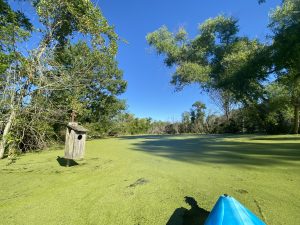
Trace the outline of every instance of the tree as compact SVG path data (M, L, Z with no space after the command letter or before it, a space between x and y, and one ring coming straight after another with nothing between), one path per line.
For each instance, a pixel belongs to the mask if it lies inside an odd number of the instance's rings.
M153 121L150 126L150 128L148 132L151 134L163 134L167 133L167 129L166 129L170 123L169 122L159 121Z
M266 86L266 101L262 103L265 104L267 109L266 118L264 122L267 133L287 133L291 131L291 122L293 118L293 108L289 101L290 97L290 94L287 88L280 82L274 82L271 84Z
M204 125L205 113L204 111L206 108L205 104L201 103L200 101L196 101L192 106L190 114L191 116L192 132L196 133L200 133L204 131Z
M239 64L231 74L229 78L224 80L223 85L233 92L238 99L249 99L253 101L265 101L265 84L270 76L274 77L276 82L286 87L290 97L290 103L294 108L294 118L293 133L298 133L299 129L300 91L300 38L299 34L300 30L300 0L286 0L271 13L271 21L269 25L273 33L272 36L272 44L262 46L248 55L247 60Z
M149 44L155 48L158 54L165 54L165 63L168 67L176 65L176 71L173 75L171 83L175 85L177 90L181 90L186 85L193 83L199 84L201 88L214 96L216 92L219 99L215 101L221 100L221 105L226 116L229 120L229 110L234 100L233 95L229 88L223 86L223 82L225 78L229 77L236 66L244 60L251 51L255 51L259 44L256 40L251 41L244 37L238 37L238 29L237 20L231 17L226 17L222 15L206 20L199 28L199 35L189 41L186 31L181 27L177 33L172 33L164 26L152 33L148 34L146 38ZM238 52L239 55L236 59L235 57Z
M64 71L74 78L72 82L74 88L52 93L51 98L56 101L56 104L63 104L67 105L72 109L78 111L78 121L85 123L98 123L102 133L108 133L113 118L125 108L125 102L118 99L117 96L125 91L127 83L122 79L123 75L122 71L119 70L117 63L110 55L97 50L98 49L90 49L85 42L80 41L74 45L67 44L59 54L59 58L55 60L61 66L57 69L61 70L63 65Z
M281 7L277 7L271 14L271 21L270 25L269 25L273 32L273 43L270 48L273 64L276 70L278 76L278 80L282 81L288 88L290 90L291 102L294 108L294 124L293 133L298 133L299 129L299 121L300 99L300 35L299 37L300 29L300 0L287 0L283 2Z
M2 135L2 139L0 142L0 159L2 158L8 142L9 142L9 133L17 115L17 111L20 104L22 104L20 96L24 96L24 92L22 91L22 87L28 86L26 80L24 83L21 65L25 60L16 47L16 43L26 40L30 35L32 29L32 25L22 12L18 11L13 11L6 1L0 0L0 72L0 108L2 128L3 130Z
M118 36L98 9L90 1L82 0L69 1L65 0L54 1L36 0L34 5L42 25L41 33L42 39L37 49L31 50L28 55L17 62L10 62L8 68L4 68L1 73L1 79L6 80L1 87L1 100L5 100L5 104L1 102L1 109L4 113L5 118L4 122L9 129L3 129L7 134L2 136L0 159L9 146L6 140L8 136L12 137L10 147L26 146L34 149L42 147L35 142L44 143L44 138L49 138L55 130L56 123L65 123L69 109L86 112L78 116L81 120L87 122L102 121L115 115L117 111L124 108L124 103L119 101L116 96L125 91L126 83L122 78L122 73L118 68L115 58L117 51ZM84 36L81 42L75 43L71 41L72 35L80 34ZM12 45L15 49L17 45L15 41ZM28 132L33 135L24 136ZM2 47L1 54L5 52ZM33 137L30 141L26 139ZM8 17L7 12L4 17Z
M183 112L181 116L182 117L180 127L180 133L189 133L191 129L191 114L188 112Z

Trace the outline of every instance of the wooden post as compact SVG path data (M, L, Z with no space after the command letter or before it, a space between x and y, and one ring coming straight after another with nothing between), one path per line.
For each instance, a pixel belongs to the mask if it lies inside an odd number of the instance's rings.
M71 122L75 122L75 120L76 114L74 110L72 110L71 117Z

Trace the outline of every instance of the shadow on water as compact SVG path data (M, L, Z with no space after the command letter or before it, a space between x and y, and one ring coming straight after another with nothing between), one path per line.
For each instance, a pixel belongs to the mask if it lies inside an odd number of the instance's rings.
M259 140L274 141L300 141L300 136L296 137L275 137L269 136L271 137L260 137L252 138L252 140Z
M57 156L57 159L56 159L60 166L67 167L75 166L79 165L77 162L71 159L70 158L68 163L67 159L63 158L59 156Z
M264 140L263 137L241 136L225 135L227 136L217 135L194 135L185 136L153 135L151 136L128 136L120 137L120 139L127 140L136 140L136 142L132 143L132 150L138 151L142 151L159 156L181 161L187 161L191 163L199 163L203 162L229 164L252 165L268 165L289 164L300 160L300 144L299 139L289 139L289 143L280 143L280 139L271 139L275 142L268 142L268 138L264 143L254 141L259 140ZM239 137L245 137L250 139L248 140L238 140Z
M183 207L175 209L175 210L171 216L166 224L167 225L204 225L204 223L209 214L209 212L202 208L198 206L198 204L196 200L192 197L185 196L185 202L190 205L190 209L183 208Z
M131 140L140 139L148 139L146 140L156 139L160 138L161 139L167 138L172 136L176 136L174 135L131 135L129 136L121 136L118 138L123 139Z

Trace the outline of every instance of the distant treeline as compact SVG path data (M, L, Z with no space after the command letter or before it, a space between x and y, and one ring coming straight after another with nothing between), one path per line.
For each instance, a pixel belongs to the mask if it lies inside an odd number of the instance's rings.
M135 134L184 134L188 133L205 134L223 134L227 133L234 134L259 133L270 134L283 134L292 133L293 129L293 108L283 104L281 101L276 102L274 98L272 102L268 101L260 104L254 104L229 111L228 117L224 115L207 113L205 105L199 102L194 103L190 110L182 113L182 117L180 121L156 121L149 118L136 118L133 114L125 113L118 115L105 130L103 126L94 124L86 124L89 128L91 132L89 134L90 138L94 138L102 136L137 135Z

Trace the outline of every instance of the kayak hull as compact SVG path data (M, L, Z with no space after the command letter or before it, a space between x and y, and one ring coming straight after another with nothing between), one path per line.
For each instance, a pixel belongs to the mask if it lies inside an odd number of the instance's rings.
M253 213L239 202L235 199L233 197L226 195L222 195L218 200L215 205L213 209L206 220L204 225L267 225L261 220Z

